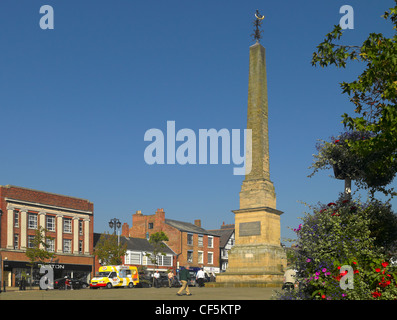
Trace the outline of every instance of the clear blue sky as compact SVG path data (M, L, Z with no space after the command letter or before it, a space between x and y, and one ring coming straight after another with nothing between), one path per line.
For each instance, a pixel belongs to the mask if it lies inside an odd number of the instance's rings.
M249 46L253 44L251 37L253 14L257 8L265 15L262 45L266 48L268 81L271 179L275 185L278 209L284 212L281 218L281 238L294 236L287 227L297 227L306 208L299 201L311 204L334 201L343 189L343 182L329 177L331 172L321 172L311 179L307 178L317 139L326 139L342 131L341 114L353 112L353 107L342 93L338 83L355 79L362 66L353 63L345 70L316 68L311 66L311 57L316 47L342 16L339 12L341 5L349 4L354 8L355 30L346 30L345 44L360 44L370 32L391 32L391 26L380 17L386 9L394 5L394 1L347 0L307 1L210 1L62 0L1 0L0 5L0 86L1 130L0 185L9 184L89 199L95 206L95 232L109 231L108 220L115 217L131 225L133 212L140 209L145 214L153 214L157 208L164 208L167 218L191 222L200 218L205 229L219 228L222 223L234 223L233 210L239 208L239 193L243 177L233 175L233 165L146 165L143 155L148 143L143 138L147 129L158 128L165 132L167 119L176 121L176 129L189 128L196 132L200 129L244 129L246 124ZM55 30L43 30L39 27L40 7L47 4L52 5L55 13Z

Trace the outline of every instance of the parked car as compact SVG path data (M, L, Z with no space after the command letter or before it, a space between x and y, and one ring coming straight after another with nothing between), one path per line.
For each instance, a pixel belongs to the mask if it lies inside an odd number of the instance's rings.
M89 286L89 284L87 282L77 279L64 278L54 279L54 289L64 290L65 288L65 284L66 280L69 280L70 282L70 287L66 288L68 289L72 289L70 288L77 289L81 289L88 288Z
M166 274L160 274L159 285L161 287L169 287L168 275ZM180 287L181 285L181 283L177 277L174 277L174 279L171 285L171 287Z
M148 288L152 287L153 283L153 279L151 278L149 273L140 273L139 276L140 281L139 282L136 286L138 288Z

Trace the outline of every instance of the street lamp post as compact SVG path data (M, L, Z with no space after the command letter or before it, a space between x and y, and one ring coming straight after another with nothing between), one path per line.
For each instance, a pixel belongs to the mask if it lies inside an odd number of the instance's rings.
M114 229L114 233L116 236L116 230L121 228L121 223L118 218L114 218L109 221L109 227L112 229ZM120 237L119 233L117 233L118 237L118 247L120 244Z

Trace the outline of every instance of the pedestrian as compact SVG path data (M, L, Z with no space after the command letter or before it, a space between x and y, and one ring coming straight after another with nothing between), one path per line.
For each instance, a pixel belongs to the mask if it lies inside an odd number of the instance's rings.
M71 283L69 279L69 277L68 279L65 275L65 290L66 290L70 288L71 288Z
M159 282L160 278L160 274L159 274L158 270L156 270L153 276L154 278L154 286L157 288L161 287L160 286Z
M205 274L202 268L199 270L198 271L196 275L196 279L198 283L199 288L200 287L204 287L204 282Z
M192 295L189 290L188 283L189 280L190 282L190 274L189 270L190 266L189 265L185 265L187 266L179 272L180 281L182 282L182 285L180 289L177 293L178 296L182 296L182 292L185 291L186 291L186 295L188 296Z
M168 276L168 280L169 288L171 288L174 281L174 274L172 270L169 270Z

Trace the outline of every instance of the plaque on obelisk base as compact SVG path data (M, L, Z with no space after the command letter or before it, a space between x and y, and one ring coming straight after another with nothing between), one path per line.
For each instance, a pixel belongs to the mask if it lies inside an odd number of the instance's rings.
M252 130L251 148L247 147L246 156L246 163L251 163L250 173L246 172L245 180L243 182L240 194L240 209L233 211L235 215L235 243L228 256L228 267L225 273L218 274L216 280L217 284L240 286L278 286L282 285L286 262L286 254L280 243L280 216L282 212L276 209L276 196L274 186L270 179L269 152L267 84L265 49L258 41L250 47L247 128ZM257 21L261 18L256 15Z

